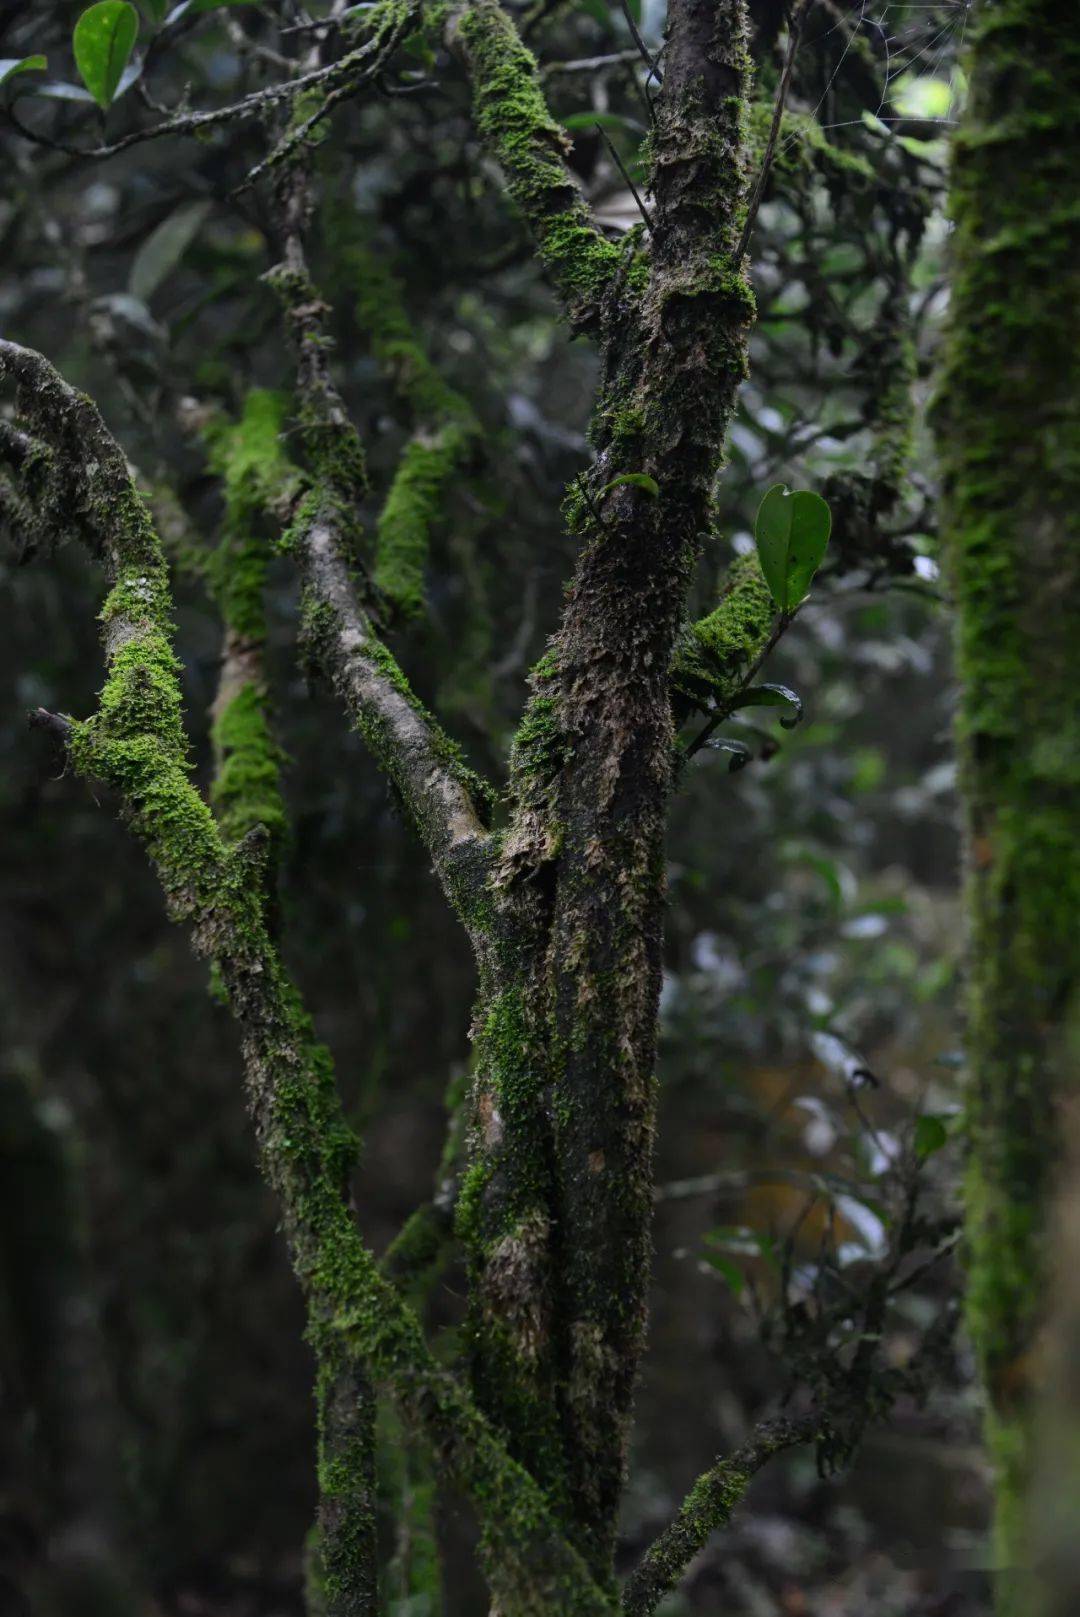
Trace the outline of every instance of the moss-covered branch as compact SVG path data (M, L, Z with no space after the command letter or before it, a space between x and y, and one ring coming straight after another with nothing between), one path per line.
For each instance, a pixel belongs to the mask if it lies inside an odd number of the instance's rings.
M424 606L424 578L431 532L441 517L445 491L474 449L481 429L468 401L446 383L431 361L406 312L401 285L375 250L357 250L350 257L350 269L357 287L356 309L359 321L370 335L373 352L413 417L414 435L406 446L379 515L376 533L375 584L404 618L420 617Z
M280 779L282 754L274 735L264 659L267 630L265 596L270 549L267 514L288 512L305 483L285 453L282 436L288 409L287 397L260 389L249 392L238 422L215 417L209 429L212 466L222 479L225 507L221 538L206 570L224 620L224 648L211 728L215 766L210 795L225 841L234 844L257 830L270 838L267 859L251 877L260 881L269 929L275 930L277 865L288 826ZM375 1475L375 1396L362 1366L351 1362L334 1339L328 1340L315 1319L311 1335L317 1346L316 1401L318 1516L311 1546L311 1574L318 1587L321 1617L375 1617L378 1605Z
M815 1440L821 1422L814 1416L798 1420L783 1419L762 1423L738 1449L718 1462L697 1480L668 1527L658 1536L624 1584L621 1608L627 1617L650 1617L666 1593L675 1587L711 1534L726 1526L757 1472L778 1452Z
M259 825L270 835L273 856L278 854L287 823L280 782L281 752L271 732L269 696L263 663L267 628L264 596L270 553L266 511L289 509L303 480L284 453L281 436L288 405L283 395L253 389L246 397L241 418L233 423L215 417L209 433L212 467L222 479L225 506L221 538L205 569L224 622L222 664L212 717L215 768L211 797L227 840L237 842Z
M1075 809L1080 797L1080 639L1076 624L1080 585L1080 213L1076 201L1075 123L1080 97L1080 39L1054 0L999 0L972 18L969 107L954 148L950 203L955 222L950 326L937 411L944 486L943 527L957 610L958 736L966 827L971 1160L966 1199L970 1263L968 1320L989 1395L989 1437L997 1468L998 1561L1007 1568L1032 1565L1029 1498L1039 1342L1048 1310L1048 1224L1063 1097L1077 1086L1069 1045L1080 993L1080 851ZM1002 1578L1002 1610L1012 1612L1008 1590L1021 1587Z
M723 708L742 688L748 673L768 643L776 617L775 603L762 575L756 555L738 559L728 571L720 601L712 611L685 630L678 644L672 668L673 691L705 709Z
M427 7L432 21L440 26L448 46L462 63L471 83L475 121L481 136L504 175L509 194L535 238L541 260L574 326L583 329L598 327L603 299L621 275L622 252L601 234L567 162L568 137L548 109L534 57L521 40L513 20L497 0L438 0Z
M354 1142L341 1113L327 1051L317 1043L267 932L253 867L259 860L251 838L234 850L227 846L190 777L171 634L169 586L157 536L120 452L90 401L70 389L41 356L0 340L0 375L16 380L21 410L69 465L81 468L80 512L112 583L102 616L108 672L95 717L66 726L70 758L77 771L111 786L152 859L175 918L190 922L197 950L214 960L241 1031L249 1098L264 1172L278 1194L294 1266L309 1303L317 1347L331 1344L386 1385L403 1417L436 1453L445 1476L469 1495L480 1520L485 1571L507 1617L610 1617L611 1604L557 1528L540 1489L508 1453L456 1380L433 1361L416 1319L362 1242L342 1192Z
M491 841L481 815L491 791L465 763L459 749L414 694L402 669L379 637L353 570L353 557L362 542L354 508L367 482L362 445L329 373L325 327L326 310L308 276L303 240L309 209L307 176L296 168L284 180L279 198L286 257L267 277L281 300L296 355L301 435L312 483L294 514L289 538L300 560L304 584L304 632L309 651L343 699L348 712L397 789L450 900L469 927L481 924Z
M561 1302L560 1349L569 1368L562 1413L575 1531L598 1576L609 1579L626 1453L628 1422L644 1331L650 1262L656 1035L663 918L663 840L674 767L670 675L700 533L707 528L712 490L737 389L744 375L752 296L734 257L744 188L743 118L748 76L745 9L739 0L671 0L664 73L651 145L653 228L645 281L611 318L604 335L591 497L569 501L569 515L584 544L549 663L546 755L555 763L546 808L534 789L520 800L519 813L538 818L547 836L530 836L533 848L553 851L554 903L548 957L554 1024L552 1051L559 1244L554 1290ZM658 487L655 499L635 484L604 492L607 482L626 471L644 471Z

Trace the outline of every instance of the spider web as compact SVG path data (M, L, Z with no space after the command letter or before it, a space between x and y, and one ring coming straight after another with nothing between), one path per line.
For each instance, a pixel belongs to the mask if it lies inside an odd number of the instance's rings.
M821 115L858 39L865 38L882 66L880 98L872 116L884 124L911 121L951 125L957 121L953 116L925 116L920 113L889 113L898 80L906 77L933 79L942 77L944 67L950 69L962 47L972 0L848 0L840 17L824 28L809 28L799 48L809 51L842 30L847 37L817 104L808 110L823 131L855 126L864 120L821 121Z

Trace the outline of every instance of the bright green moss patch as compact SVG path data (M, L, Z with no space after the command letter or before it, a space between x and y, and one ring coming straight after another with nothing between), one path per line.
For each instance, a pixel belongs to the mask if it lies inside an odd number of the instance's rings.
M228 841L237 841L258 824L264 826L274 840L283 838L288 824L280 789L281 752L271 733L266 710L266 699L261 685L246 684L215 719L211 734L219 762L212 788L212 798L224 834Z
M374 250L354 249L350 256L350 272L357 288L356 307L358 318L370 334L373 351L412 414L417 433L405 448L377 523L375 583L404 618L417 618L424 609L424 578L431 534L442 513L446 492L455 474L464 466L479 436L479 425L467 401L447 384L430 360L406 313L401 284Z
M551 114L541 89L535 59L496 0L477 0L455 22L472 80L475 119L479 132L502 169L511 196L536 238L541 258L574 318L598 303L622 272L622 250L602 237L590 222L588 210L565 163L569 138Z
M672 671L673 688L702 705L721 705L737 693L751 664L765 645L775 620L776 608L755 555L736 560L729 571L725 592L717 608L685 631L678 645Z

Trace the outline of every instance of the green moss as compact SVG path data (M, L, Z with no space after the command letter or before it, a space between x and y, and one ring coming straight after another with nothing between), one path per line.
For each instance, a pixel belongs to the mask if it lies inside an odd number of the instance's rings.
M1002 1565L1032 1565L1028 1503L1039 1387L1032 1373L1048 1307L1049 1216L1060 1130L1060 1101L1076 1084L1065 1044L1080 996L1080 858L1075 833L1075 805L1080 797L1080 642L1075 625L1080 559L1080 232L1069 143L1080 93L1080 39L1061 33L1059 8L1049 0L1004 0L981 11L972 31L968 115L954 145L950 210L955 221L950 324L936 414L943 471L943 529L957 610L958 740L966 821L969 943L970 1165L967 1184L969 1255L968 1321L990 1397L989 1439L998 1465L997 1540Z
M368 1613L377 1610L377 1557L375 1479L375 1395L360 1371L346 1360L340 1349L325 1348L319 1359L316 1382L317 1473L319 1493L318 1518L318 1557L320 1592L329 1614Z
M574 318L586 320L621 274L621 249L604 239L590 222L588 211L567 167L568 137L549 111L541 89L535 61L497 0L477 0L456 22L472 79L474 114L479 132L502 169L510 195L534 233L542 261Z
M257 825L263 826L274 840L282 839L288 825L280 788L281 751L272 735L267 717L265 692L260 685L244 685L225 709L214 719L212 739L219 761L212 787L212 798L226 839L237 842Z
M678 646L672 670L673 688L703 708L722 706L741 687L750 666L764 647L775 620L776 609L755 555L738 559L729 570L724 595L715 609L684 632Z
M441 515L446 486L469 448L471 433L453 425L442 429L429 442L417 437L407 445L378 520L375 579L377 585L405 618L419 617L424 610L424 578L431 531Z
M406 313L401 284L374 250L353 249L349 255L349 270L357 290L356 309L359 320L370 334L374 353L413 415L417 433L405 450L378 520L375 581L404 618L420 617L424 607L424 578L431 532L441 515L446 490L455 473L465 464L479 436L479 425L467 401L445 382L428 357Z

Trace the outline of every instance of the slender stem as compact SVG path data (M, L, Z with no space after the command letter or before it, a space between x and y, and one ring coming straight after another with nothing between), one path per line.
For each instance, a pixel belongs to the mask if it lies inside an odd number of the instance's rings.
M785 107L807 7L807 0L796 0L789 25L788 45L774 104L772 120L760 170L750 200L735 255L735 265L740 264L746 252L775 156Z
M596 127L620 173L630 190L644 222L649 232L653 234L653 224L650 216L640 195L613 142L601 126L597 123Z
M705 746L718 726L735 711L756 676L796 614L796 610L778 614L767 641L751 665L735 695L716 712L712 715L703 728L686 749L687 761Z

